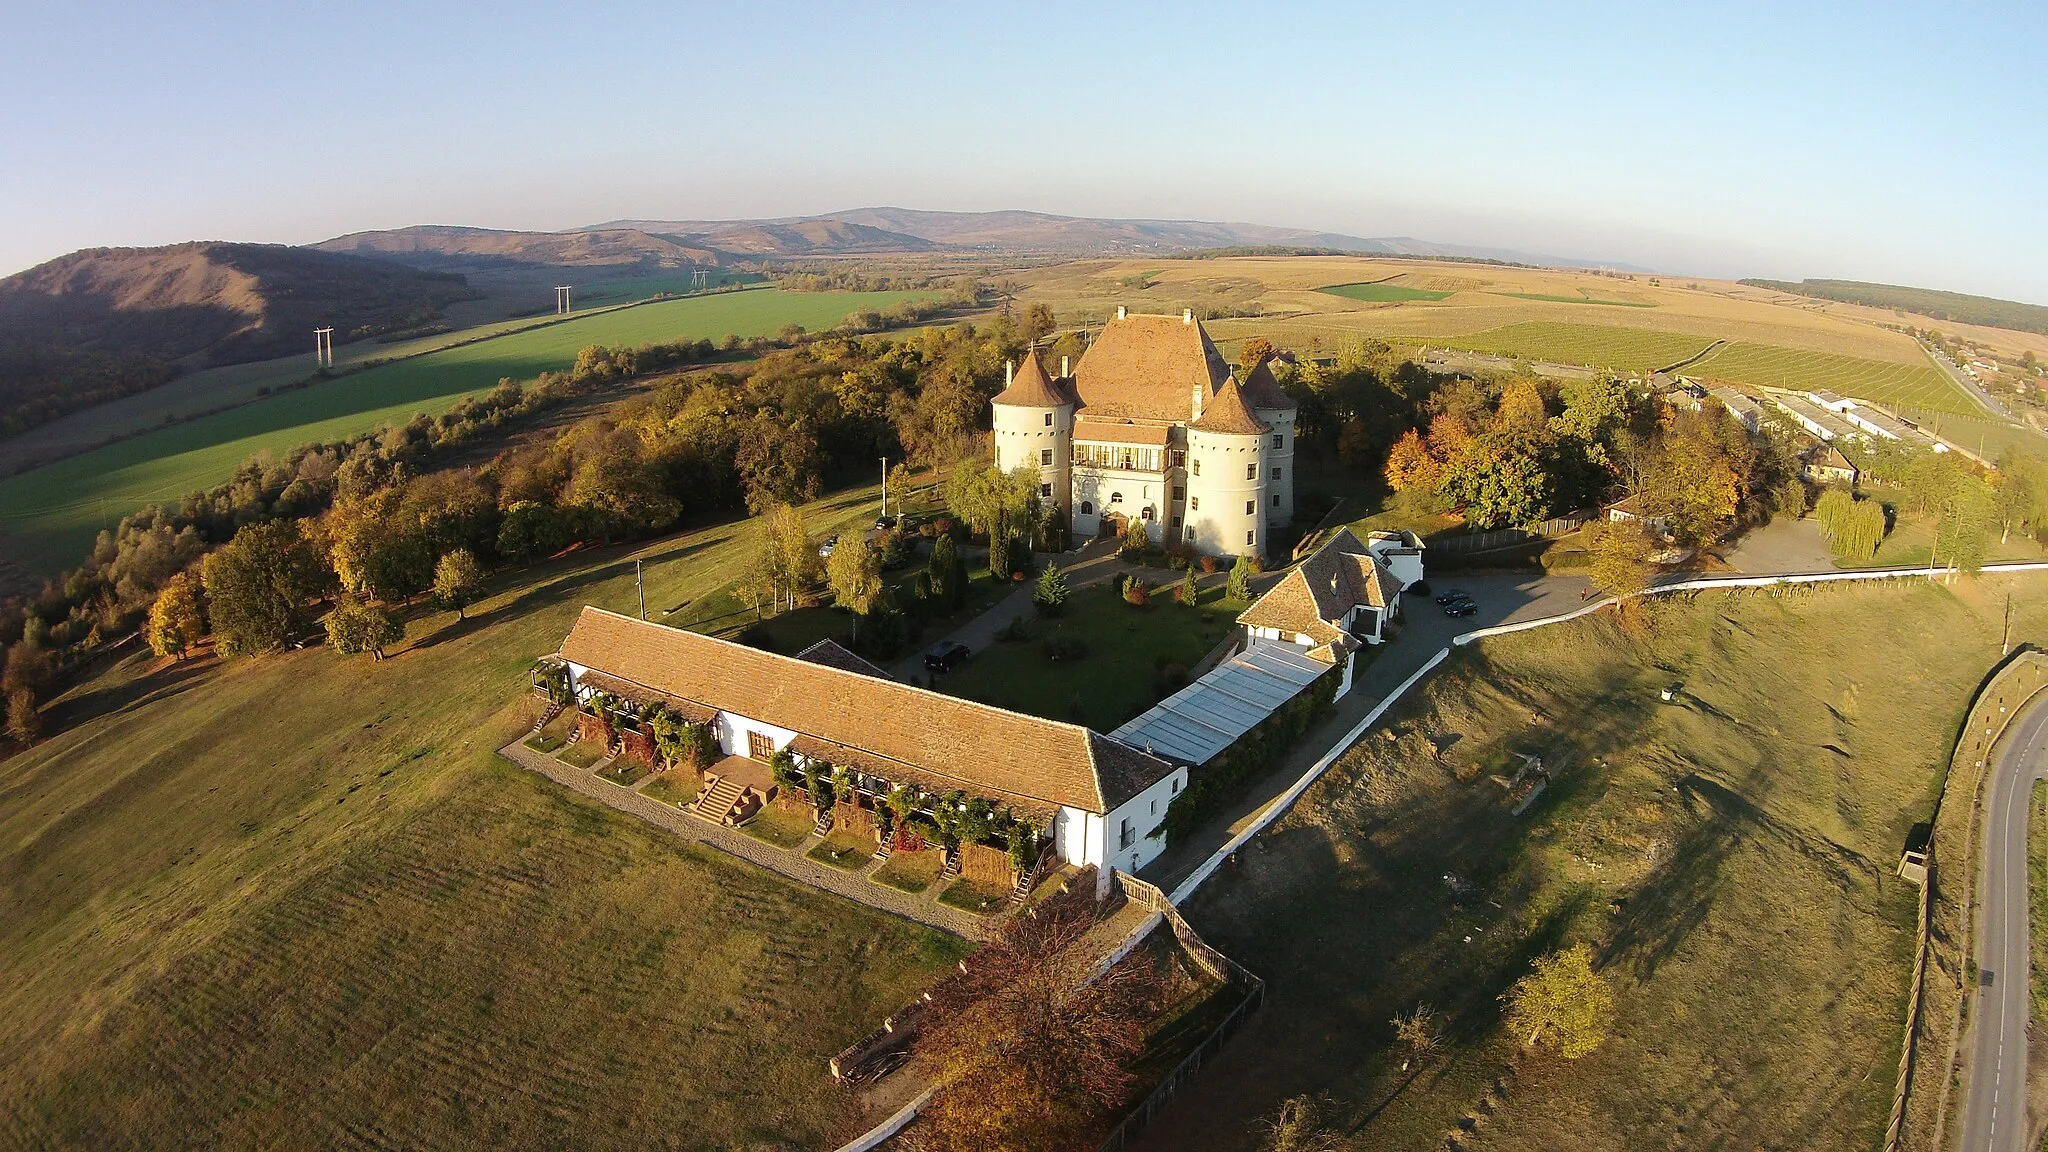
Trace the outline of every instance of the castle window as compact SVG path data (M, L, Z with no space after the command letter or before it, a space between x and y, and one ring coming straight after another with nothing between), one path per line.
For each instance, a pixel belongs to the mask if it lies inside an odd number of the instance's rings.
M1192 474L1195 476L1200 476L1201 472L1200 462L1199 457L1192 462Z
M1271 471L1270 479L1276 483L1282 480L1283 470L1277 467Z
M1276 433L1272 438L1272 446L1277 449L1284 447L1284 435Z
M1109 502L1112 504L1120 504L1122 501L1122 496L1120 492L1113 492Z
M1049 499L1052 495L1052 485L1049 482L1040 484L1040 497ZM1276 505L1279 499L1276 495L1275 499Z
M1053 464L1054 452L1050 449L1042 449L1040 453L1041 461L1041 466L1049 466Z
M1142 520L1149 521L1154 518L1154 507L1148 506L1141 510L1140 516Z
M1190 498L1189 503L1189 507L1190 511L1194 511L1199 510L1199 496Z
M1256 505L1255 501L1248 500L1246 503L1246 514L1251 516L1255 511Z
M1052 426L1054 422L1054 415L1050 412L1046 412L1043 417L1044 425L1048 427Z
M1272 496L1272 505L1277 508L1281 503L1280 495L1276 494Z
M1258 465L1255 463L1249 463L1246 467L1246 478L1248 481L1257 479L1257 473Z
M1256 545L1256 530L1247 531L1246 542L1248 547Z
M1184 450L1171 450L1169 453L1169 467L1182 468L1186 466L1186 454Z
M1083 501L1080 506L1080 513L1084 515L1091 515L1095 512L1091 501Z
M1195 529L1190 525L1185 531L1185 539L1190 542L1194 541L1196 537Z
M1171 527L1177 530L1182 526L1182 517L1176 516L1171 518Z
M1172 498L1177 501L1185 499L1185 487L1182 485L1174 485L1172 489Z

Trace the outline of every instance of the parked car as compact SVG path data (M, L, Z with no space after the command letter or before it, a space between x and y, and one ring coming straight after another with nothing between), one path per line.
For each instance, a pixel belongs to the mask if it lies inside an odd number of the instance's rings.
M826 539L818 548L818 555L824 559L829 559L835 550L839 538L835 535Z
M1462 600L1447 604L1443 609L1444 614L1449 617L1469 617L1477 614L1478 606L1475 602L1468 600Z
M932 672L949 672L968 659L970 652L966 645L955 642L945 642L928 649L923 658L925 667Z
M1459 589L1450 589L1434 597L1436 603L1440 605L1446 605L1458 600L1471 600L1470 595Z
M878 530L887 530L895 527L897 522L896 518L884 515L879 517L876 521L874 527Z

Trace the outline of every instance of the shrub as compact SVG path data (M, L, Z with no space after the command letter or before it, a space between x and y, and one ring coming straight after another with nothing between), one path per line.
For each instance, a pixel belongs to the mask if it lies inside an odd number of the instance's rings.
M1150 591L1145 581L1141 578L1133 577L1126 582L1122 596L1126 603L1134 607L1144 607L1148 605L1150 600Z
M368 651L377 661L385 658L383 649L403 638L404 624L383 611L362 601L353 595L345 595L327 617L325 627L329 643L341 655L357 655Z
M1217 572L1219 565L1218 558L1214 555L1202 554L1197 562L1201 572L1207 574Z
M1041 647L1042 653L1048 661L1057 663L1078 661L1086 656L1088 652L1087 643L1078 637L1055 636L1046 638Z
M1198 605L1200 592L1197 576L1194 570L1190 568L1186 572L1182 580L1176 589L1176 597L1180 603L1193 607Z
M1249 578L1255 571L1252 558L1248 556L1240 556L1233 566L1227 581L1225 594L1227 598L1242 601L1250 599Z
M1069 594L1069 587L1063 574L1055 563L1048 563L1038 580L1033 596L1034 605L1040 613L1047 615L1057 615L1062 612Z
M1150 549L1150 540L1142 521L1134 518L1127 521L1119 547L1120 555L1127 560L1134 560L1144 555Z
M1004 642L1022 642L1030 639L1030 631L1022 615L1012 619L995 633L995 639Z

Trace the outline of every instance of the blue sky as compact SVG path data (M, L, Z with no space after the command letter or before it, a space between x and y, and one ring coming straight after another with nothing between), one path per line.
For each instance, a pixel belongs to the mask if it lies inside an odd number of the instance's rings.
M1028 6L741 4L497 5L58 5L0 0L0 273L83 246L156 244L201 237L303 243L354 230L433 222L551 230L624 217L707 218L813 213L867 205L1233 220L1516 248L1705 275L1834 276L1910 283L2048 302L2047 5L1731 5L1379 5L1037 4Z

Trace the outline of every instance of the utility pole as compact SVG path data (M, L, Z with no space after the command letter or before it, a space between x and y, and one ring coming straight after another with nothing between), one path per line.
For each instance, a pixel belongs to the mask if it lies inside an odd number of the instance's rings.
M888 514L888 463L886 455L880 458L881 464L882 492L882 515L885 519Z
M2010 655L2011 648L2010 637L2011 609L2011 592L2010 585L2008 582L2005 598L2002 647L2001 654L2002 658Z
M646 620L644 585L642 577L642 570L643 562L637 558L635 562L636 584L636 589L638 593L639 609L639 617L642 621Z

